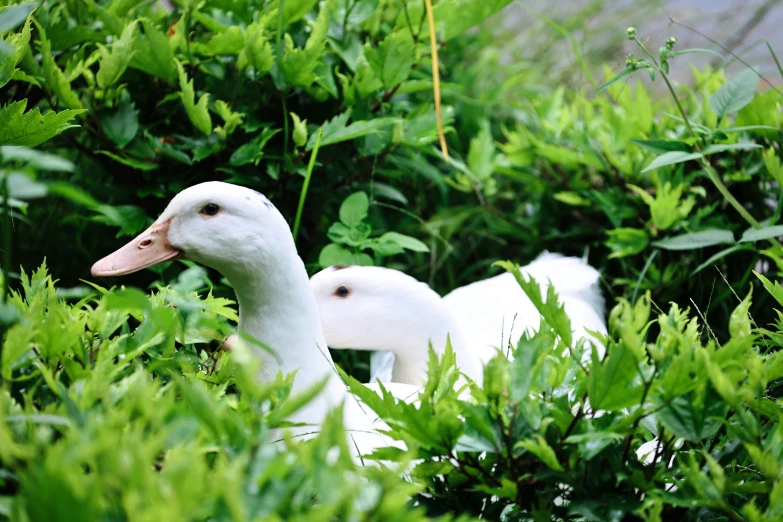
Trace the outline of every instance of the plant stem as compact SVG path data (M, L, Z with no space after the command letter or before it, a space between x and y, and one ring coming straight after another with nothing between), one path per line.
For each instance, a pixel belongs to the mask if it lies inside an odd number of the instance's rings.
M314 167L319 148L323 130L319 129L314 146L313 150L311 154L299 200L297 211L293 228L293 235L295 242L297 237L302 214L307 192Z
M0 303L5 303L9 286L8 282L11 264L11 222L9 198L9 193L7 183L7 173L3 170L0 174L0 179L2 192L3 208L2 224L3 250L3 257L2 270L3 274L2 283L2 287L0 287Z
M449 162L449 158L442 121L439 74L439 63L437 49L436 31L431 0L424 0L429 25L430 41L432 64L433 90L437 126L441 150L447 164Z

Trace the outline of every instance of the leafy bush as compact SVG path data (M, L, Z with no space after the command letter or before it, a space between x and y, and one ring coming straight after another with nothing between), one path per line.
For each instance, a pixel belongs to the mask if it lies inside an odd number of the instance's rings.
M779 520L781 507L780 402L781 288L772 282L782 269L780 91L759 92L756 72L693 71L694 85L674 85L669 68L685 67L688 52L669 39L656 52L630 28L627 36L639 49L618 75L607 70L600 87L570 33L580 22L545 20L551 39L522 49L530 58L507 65L495 23L473 28L509 1L440 0L434 6L447 160L440 146L434 105L433 64L424 4L403 1L219 0L160 2L133 0L0 2L0 184L3 285L17 292L0 306L2 397L0 431L0 517L17 520L103 518L414 520L454 512L495 520ZM568 340L561 311L547 300L541 332L514 347L514 361L496 357L485 369L486 385L461 402L452 389L453 359L435 357L418 408L375 398L353 381L351 387L386 420L410 451L385 450L378 456L403 462L417 458L408 483L386 468L360 468L327 452L342 441L342 427L332 418L313 442L285 441L281 454L268 449L269 433L300 400L288 399L288 379L261 387L251 378L249 354L218 350L236 318L227 281L184 260L134 276L124 283L155 289L150 298L135 290L108 291L85 283L88 267L117 243L145 228L175 193L192 184L217 178L259 189L290 219L301 255L312 270L334 263L380 264L400 268L444 291L492 274L496 260L528 261L545 249L583 256L602 271L606 292L619 303L611 314L607 356L581 363L581 346ZM564 36L587 84L563 84L558 53L547 53ZM340 350L335 359L359 380L366 376L366 358ZM646 73L670 94L661 100L636 77ZM47 256L57 289L43 269L25 276ZM633 456L654 436L648 462Z

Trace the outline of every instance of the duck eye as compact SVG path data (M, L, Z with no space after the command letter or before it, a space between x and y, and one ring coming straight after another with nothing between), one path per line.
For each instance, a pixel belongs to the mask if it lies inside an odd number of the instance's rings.
M346 298L350 293L350 290L345 286L341 286L336 289L335 294L337 296L342 298Z
M219 211L220 210L219 206L213 203L208 203L201 209L200 213L210 216L212 216L216 215Z

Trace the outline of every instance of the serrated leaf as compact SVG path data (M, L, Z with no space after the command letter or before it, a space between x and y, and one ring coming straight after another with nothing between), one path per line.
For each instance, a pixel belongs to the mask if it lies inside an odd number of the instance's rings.
M127 100L123 100L114 113L105 116L101 118L101 122L102 128L107 137L108 137L121 148L131 142L138 132L139 125L138 118L139 112L135 109L135 105L131 102Z
M134 53L130 65L132 67L169 82L174 82L176 69L174 61L174 54L168 38L152 21L142 18L141 22L144 34L137 33L134 47L139 51Z
M520 286L546 322L556 333L567 346L572 346L572 332L569 318L566 314L563 306L559 301L553 286L549 285L547 290L546 301L541 294L541 285L547 285L544 281L538 282L531 277L525 278L522 274L518 265L507 261L499 261L493 264L501 267L512 274Z
M224 125L215 128L215 132L224 140L235 131L237 127L243 123L244 117L243 113L233 111L227 103L219 99L215 104L215 112L224 120Z
M703 157L701 153L696 152L674 151L669 151L657 157L645 168L641 172L643 173L665 166L681 163Z
M728 405L718 397L703 397L698 402L692 393L686 396L679 396L669 400L658 410L657 416L665 428L675 435L688 441L697 442L710 436L716 432L721 425L721 419L724 415Z
M44 80L46 88L52 92L67 108L74 110L79 110L84 109L77 94L70 88L70 83L56 64L53 56L51 52L51 44L42 33L41 38L40 52L42 56Z
M720 121L726 114L740 110L752 101L758 86L759 80L759 75L754 69L746 69L727 82L711 96L709 101L711 109L717 116Z
M66 110L58 113L52 112L42 115L37 107L25 114L27 100L20 100L0 109L0 145L13 145L34 147L50 139L64 131L77 126L68 123L76 116L86 111L83 110Z
M388 36L375 47L365 46L364 51L365 56L374 73L388 91L407 79L415 62L415 47L413 43L408 41L399 41Z
M236 26L230 26L225 30L215 34L206 42L198 46L198 52L206 56L229 55L237 55L245 46L245 38L240 27Z
M653 245L668 250L692 250L720 244L731 244L735 243L733 232L726 230L706 230L698 232L685 234L653 242Z
M270 70L274 64L274 58L272 46L270 42L264 33L264 26L257 22L248 26L244 36L244 50L247 61L252 68L258 73L263 73Z
M134 34L138 21L133 21L124 28L119 39L115 39L111 45L111 50L107 50L105 46L99 44L98 46L101 57L99 70L96 76L97 81L100 88L105 89L113 85L118 81L129 65L135 52L134 48Z
M596 410L601 409L612 411L632 406L639 403L643 390L643 385L639 384L633 385L634 379L638 376L637 360L632 350L627 347L623 341L612 345L607 352L607 356L602 362L598 358L597 352L594 350L592 354L593 359L587 384L587 391L591 407Z
M208 93L203 94L197 103L195 103L195 93L193 85L193 79L188 80L182 64L178 61L176 61L179 79L180 91L180 95L187 114L190 120L197 129L206 135L212 134L212 124L210 115L208 109Z

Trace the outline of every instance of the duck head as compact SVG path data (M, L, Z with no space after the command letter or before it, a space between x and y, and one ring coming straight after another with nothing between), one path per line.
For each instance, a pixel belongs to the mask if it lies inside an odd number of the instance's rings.
M228 277L246 271L248 263L259 264L271 263L270 254L281 249L295 249L287 224L282 216L266 197L254 190L221 182L207 182L187 188L174 197L161 215L150 227L124 246L95 263L91 270L92 275L98 277L125 275L167 260L186 258L216 269Z

